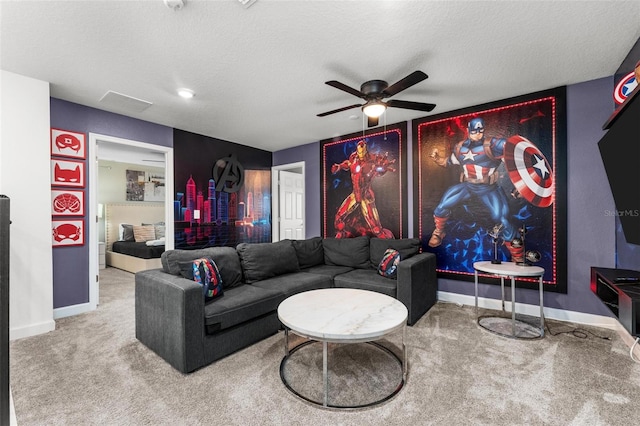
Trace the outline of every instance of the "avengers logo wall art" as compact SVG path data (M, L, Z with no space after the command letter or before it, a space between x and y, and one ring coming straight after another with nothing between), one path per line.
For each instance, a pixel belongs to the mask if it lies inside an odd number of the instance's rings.
M406 124L387 126L386 130L375 129L364 133L360 132L320 142L321 172L321 180L322 232L324 237L349 238L365 235L375 238L402 238L407 236L406 139L405 141Z
M59 129L51 128L51 155L55 156L72 157L80 159L86 159L86 149L85 134Z
M543 280L547 290L566 292L566 136L564 88L559 88L413 121L414 199L414 234L421 238L423 250L436 253L439 275L450 279L474 280L474 262L492 259L496 255L500 261L522 263L526 255L519 232L526 222L527 248L541 253L536 265L545 268ZM500 243L496 254L491 233L496 227L500 227ZM523 287L538 285L523 278Z

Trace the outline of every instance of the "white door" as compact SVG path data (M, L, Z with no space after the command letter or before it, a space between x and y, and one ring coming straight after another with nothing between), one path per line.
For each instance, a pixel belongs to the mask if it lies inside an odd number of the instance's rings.
M302 174L294 173L282 170L279 170L279 200L280 222L280 240L287 239L305 239L304 212L304 178Z

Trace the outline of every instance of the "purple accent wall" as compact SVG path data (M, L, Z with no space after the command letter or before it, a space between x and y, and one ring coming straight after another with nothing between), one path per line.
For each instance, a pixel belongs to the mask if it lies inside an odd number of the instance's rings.
M173 147L173 128L167 127L57 99L50 98L50 115L51 127L82 132L87 135L91 132L169 147ZM63 247L53 249L53 309L89 302L89 252L88 239L85 235L85 245L76 247ZM83 189L85 193L85 200L89 200L88 187L89 183L87 178L87 186ZM85 227L88 220L85 216Z
M315 142L279 151L273 153L272 158L273 165L276 166L305 161L305 195L306 229L305 233L307 238L321 235L320 194L320 151L319 142Z
M613 85L612 77L567 86L567 168L568 200L567 207L568 271L567 294L545 292L544 298L546 307L606 316L612 316L609 310L590 290L590 266L616 267L616 225L614 217L605 215L605 211L615 209L613 200L597 145L603 134L602 126L613 111L612 89ZM320 235L319 164L319 142L272 153L273 165L279 165L306 160L307 191L306 218L308 225L316 224L318 232L307 230L307 236ZM474 282L439 279L439 290L472 296L474 292ZM534 305L539 303L537 290L518 289L515 296L518 302ZM500 286L480 284L479 296L496 299L500 298ZM622 248L618 242L618 249L637 254L636 247L626 244ZM413 223L413 209L409 209L409 223ZM412 199L411 187L408 200ZM409 157L408 164L413 164ZM640 267L636 262L635 269Z

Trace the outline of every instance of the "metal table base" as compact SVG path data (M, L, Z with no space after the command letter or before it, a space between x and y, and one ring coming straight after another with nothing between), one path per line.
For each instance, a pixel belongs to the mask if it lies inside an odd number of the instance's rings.
M334 405L329 403L329 381L328 358L328 341L322 341L310 339L306 336L300 336L309 339L289 349L289 335L290 329L285 326L284 334L285 355L282 360L280 366L280 376L283 383L288 390L298 397L307 402L324 408L341 409L358 409L372 407L383 403L391 399L400 392L406 382L407 371L406 347L405 343L406 325L402 329L402 359L390 349L374 341L362 342L373 346L385 352L398 362L402 371L402 377L400 382L393 392L378 400L369 403L358 405ZM285 376L285 370L287 362L294 353L304 347L314 343L322 343L322 347L323 359L322 363L323 367L322 375L323 379L323 401L317 401L307 397L295 390L287 380ZM348 343L339 343L342 344L350 344Z

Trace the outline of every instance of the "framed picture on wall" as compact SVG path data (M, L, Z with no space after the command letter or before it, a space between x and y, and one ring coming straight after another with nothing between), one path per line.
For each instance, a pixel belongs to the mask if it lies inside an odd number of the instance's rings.
M51 155L53 156L72 157L82 159L86 159L86 141L85 134L83 133L74 132L60 129L52 128L51 131Z
M53 159L51 161L51 184L55 186L62 186L83 188L85 185L85 163L81 161Z
M84 220L76 220L54 219L52 222L52 243L53 247L80 246L84 245Z
M472 281L474 277L473 262L487 260L526 262L545 268L544 289L566 293L566 145L565 88L560 88L419 119L413 121L414 234L421 238L422 250L436 253L439 276L451 279ZM522 286L536 288L535 280L522 279ZM484 282L499 282L485 276Z
M51 206L52 216L84 216L85 214L84 192L79 190L64 190L52 189L51 194Z
M406 133L406 122L388 126L383 130L379 128L326 140L320 141L321 175L322 232L324 237L348 238L364 235L380 238L402 238L407 236Z

